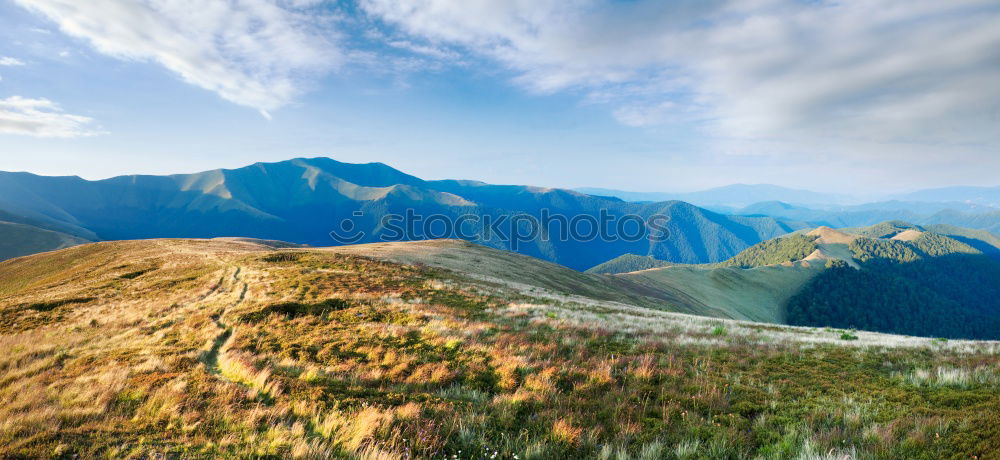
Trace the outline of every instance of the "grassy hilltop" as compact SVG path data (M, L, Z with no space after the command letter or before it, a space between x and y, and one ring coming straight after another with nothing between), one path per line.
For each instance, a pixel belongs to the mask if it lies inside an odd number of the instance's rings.
M1000 449L1000 346L997 342L947 341L842 330L778 326L673 314L666 300L655 310L611 299L615 286L573 293L578 279L553 271L551 264L520 265L496 258L499 252L456 242L317 249L289 248L249 240L151 240L92 244L0 263L0 450L0 457L126 458L291 457L314 458L882 458L999 458Z

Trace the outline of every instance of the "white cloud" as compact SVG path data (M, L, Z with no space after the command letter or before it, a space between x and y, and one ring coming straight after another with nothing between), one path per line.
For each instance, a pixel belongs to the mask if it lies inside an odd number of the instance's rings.
M619 122L635 126L693 120L718 139L783 139L787 142L816 142L828 137L851 149L845 140L855 139L869 148L874 142L1000 145L1000 5L994 0L854 0L801 2L796 0L637 0L628 2L597 0L360 0L365 11L404 33L434 43L460 46L471 52L497 60L517 73L516 82L535 92L571 90L582 92L587 101L609 104Z
M24 62L16 58L4 56L0 56L0 66L22 66L26 65Z
M64 113L58 105L48 99L31 99L18 96L12 96L5 99L0 99L0 133L45 137L68 138L98 135L104 133L91 128L94 122L92 118L83 116Z
M314 79L336 66L341 58L326 17L314 10L320 2L313 0L231 0L225 1L173 0L15 0L21 5L54 21L63 33L86 40L99 52L122 59L156 62L178 75L186 82L217 93L226 100L266 112L283 106L304 92Z
M391 47L411 52L419 55L423 55L437 59L449 59L454 60L460 57L458 53L444 48L425 45L406 40L391 40L386 43Z

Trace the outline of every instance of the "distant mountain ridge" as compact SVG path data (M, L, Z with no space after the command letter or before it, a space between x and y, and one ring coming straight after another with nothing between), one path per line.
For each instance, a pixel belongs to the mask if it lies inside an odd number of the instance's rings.
M573 189L583 193L614 197L629 201L660 201L677 200L689 202L698 206L715 207L740 208L755 203L767 201L785 201L793 199L796 203L811 204L819 203L826 204L836 204L852 201L851 197L844 195L823 193L789 188L768 184L734 184L695 192L634 192L601 188L579 188Z
M896 201L876 202L859 205L818 208L811 208L780 201L759 202L743 208L731 211L733 215L766 216L802 222L812 225L824 225L834 227L856 227L867 226L891 220L907 221L923 225L943 224L1000 233L1000 210L983 205L959 202L918 202Z
M423 217L437 214L451 218L467 214L498 219L524 213L537 216L543 209L567 216L584 215L596 218L602 211L616 217L631 214L646 218L653 215L667 215L670 237L664 241L566 241L539 234L515 249L519 252L582 270L622 254L633 253L681 263L704 263L724 260L753 244L802 228L797 224L769 217L724 216L683 202L630 203L614 198L594 196L568 190L454 180L426 181L380 163L358 164L343 163L327 158L297 159L275 163L259 163L242 168L165 176L123 176L93 182L76 177L46 177L23 173L0 172L0 211L33 225L90 240L112 240L169 237L193 238L233 236L279 240L325 247L338 243L330 236L347 218L367 234L356 243L378 241L390 232L382 223L382 217L412 210ZM472 241L495 248L512 249L511 245L480 224L468 229Z
M628 201L656 201L679 200L706 207L725 207L736 210L767 202L782 202L802 206L829 210L841 206L875 209L898 208L925 208L920 211L926 213L926 208L937 206L937 210L952 209L969 212L986 212L990 210L1000 210L1000 187L957 186L926 189L912 192L877 196L873 195L866 198L849 194L825 193L766 184L734 184L693 192L640 192L591 187L573 189L583 193L619 198Z
M952 187L946 187L927 189L900 195L895 198L902 200L915 201L942 202L961 202L982 205L996 208L1000 208L1000 186L992 187L956 186Z

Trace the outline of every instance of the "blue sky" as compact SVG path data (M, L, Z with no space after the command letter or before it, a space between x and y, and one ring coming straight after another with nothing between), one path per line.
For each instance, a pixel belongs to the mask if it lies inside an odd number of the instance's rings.
M381 161L426 179L456 178L565 187L592 186L647 191L684 191L734 183L769 183L828 191L887 192L953 184L1000 185L1000 4L993 0L843 0L838 2L781 0L633 0L368 0L346 1L298 0L0 0L0 169L99 178L132 173L180 173L306 156L328 156L348 162Z

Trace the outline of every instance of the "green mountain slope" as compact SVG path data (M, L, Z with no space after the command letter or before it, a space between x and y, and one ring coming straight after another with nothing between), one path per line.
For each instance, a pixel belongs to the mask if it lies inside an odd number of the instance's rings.
M816 243L817 237L799 233L761 242L748 248L729 259L713 265L720 267L727 267L750 268L799 261L805 259L819 249L821 245ZM618 274L670 266L675 264L646 256L638 256L631 253L618 257L587 270L590 273Z
M786 317L784 307L792 296L796 294L810 280L822 272L823 265L800 264L793 266L767 266L748 269L732 268L712 268L685 266L674 266L619 275L630 281L658 290L670 292L690 310L719 311L718 317L773 323L785 323Z
M942 235L910 229L909 239L904 232L894 234L896 239L879 239L859 238L850 244L855 256L862 264L860 270L837 265L813 279L786 305L789 324L847 327L928 336L1000 339L1000 261L961 241ZM875 234L884 233L888 225L869 232Z
M0 261L16 257L65 248L88 242L83 239L62 233L18 223L0 221Z
M976 248L992 248L996 237L982 232L944 227L939 228L956 236L952 237L903 222L887 222L872 227L848 229L849 233L823 227L758 244L722 264L707 266L674 266L618 275L651 288L669 292L693 309L718 309L724 317L813 326L855 328L928 336L1000 338L1000 261Z
M655 268L659 268L672 265L672 263L656 259L650 256L641 256L633 254L625 254L591 268L586 271L588 273L611 274L625 273Z
M960 241L986 254L990 254L1000 256L1000 237L986 230L970 229L944 224L931 224L923 226L928 230L938 234L944 235L956 240Z
M750 247L732 258L721 263L721 266L744 268L748 268L779 264L798 261L806 258L818 249L815 236L797 234L766 241Z

